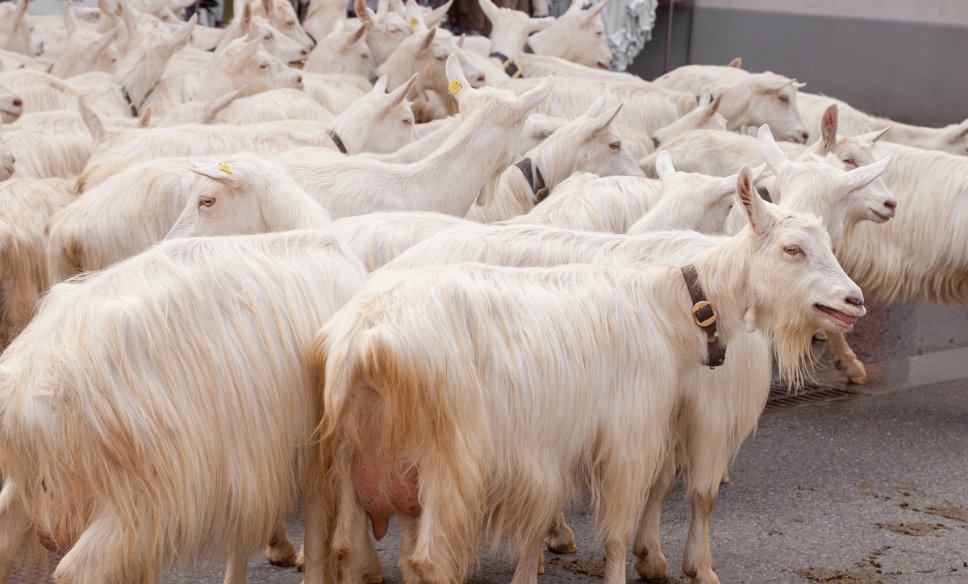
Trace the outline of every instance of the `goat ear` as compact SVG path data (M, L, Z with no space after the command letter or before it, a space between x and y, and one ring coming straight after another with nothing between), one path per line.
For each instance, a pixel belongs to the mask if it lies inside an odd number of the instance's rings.
M240 22L240 30L242 34L247 34L250 28L252 19L252 8L250 2L244 2L243 9Z
M528 30L529 34L544 30L555 24L556 20L554 17L548 16L541 18L531 18L528 22Z
M364 36L367 32L369 27L369 23L365 21L349 39L346 43L347 47L351 46L359 42Z
M406 15L407 11L407 8L401 0L389 0L389 5L390 11L395 12L402 15Z
M822 118L821 127L822 154L827 154L832 152L836 146L839 115L838 105L835 103L829 106L825 111Z
M958 126L958 130L956 130L956 134L955 139L958 140L968 137L968 120L966 120ZM886 127L882 132L882 134L887 131Z
M602 111L604 107L605 103L605 95L599 95L595 100L589 107L584 115L592 118L598 116Z
M722 94L718 94L709 106L706 116L712 118L718 111L721 105L722 99Z
M584 0L572 0L566 13L577 13L582 11L582 5Z
M742 68L742 59L741 57L737 57L733 59L728 63L728 67L733 68L738 68L736 69Z
M150 105L144 109L140 116L138 120L137 127L140 128L147 128L149 127L152 115L152 109Z
M257 38L250 40L243 40L241 48L236 56L236 60L240 62L246 61L258 52L261 47L261 38Z
M856 139L874 143L881 139L886 133L890 128L890 126L886 126L885 128L867 133L861 134L855 137ZM965 126L965 131L968 132L968 123Z
M100 37L94 44L94 54L99 54L110 46L110 44L116 39L119 28L117 26L112 29Z
M461 99L461 94L471 90L471 86L464 73L456 54L452 54L448 56L445 67L448 83L448 89L459 102Z
M609 0L601 0L603 1L590 7L584 11L586 16L586 20L589 22L593 21L601 12L604 8L608 1Z
M261 0L261 4L263 9L265 13L265 19L271 19L274 11L274 0Z
M424 38L420 46L420 50L424 51L430 48L433 43L438 29L436 28L431 28L428 32Z
M223 95L213 100L206 105L203 111L200 123L204 124L208 124L212 122L220 111L222 110L243 93L247 86L243 86L233 91Z
M82 120L87 127L95 143L100 140L104 133L103 123L97 115L88 105L85 97L82 96L78 98L78 107Z
M604 111L594 118L591 124L591 133L594 134L607 129L621 110L624 104L624 101L614 108Z
M793 82L793 86L798 90L803 88L807 86L807 84L803 82L798 82L798 81L794 79Z
M488 19L493 25L500 16L500 9L490 0L479 0L479 4L482 11Z
M198 18L198 13L192 15L190 20L174 32L169 40L169 44L174 50L178 50L187 43L190 39Z
M16 7L15 18L18 21L24 17L27 11L28 5L28 0L19 0Z
M549 96L554 88L555 81L554 77L546 77L539 85L521 95L518 99L519 108L523 112L529 111L535 107Z
M735 192L746 217L754 232L759 235L764 235L771 229L773 221L767 209L766 204L755 189L751 172L749 166L743 166L737 174Z
M373 17L375 16L366 4L364 0L355 0L354 6L355 12L359 20L364 23L372 23Z
M659 180L666 180L672 176L676 171L674 167L671 155L668 151L662 150L664 151L659 152L656 158L655 163L656 172Z
M65 28L68 36L72 36L76 32L78 27L75 13L73 0L68 0L65 5L64 12L64 16Z
M859 167L847 172L842 183L847 192L852 192L864 187L882 175L890 163L893 157L893 153L892 153L869 165Z
M413 87L419 74L414 73L408 81L388 94L389 98L385 107L385 109L390 109L397 106L406 99Z
M759 129L757 133L757 140L760 152L766 162L772 170L774 174L779 175L790 163L789 159L776 143L768 125L764 123Z
M761 163L752 169L752 177L754 182L758 181L762 175L769 166L765 163Z
M449 0L446 3L434 9L425 19L426 26L431 27L435 27L442 23L446 17L448 12L454 1L455 0Z
M387 75L381 75L374 84L373 88L371 92L378 95L382 95L386 93L388 81Z
M188 169L192 172L229 185L233 187L237 186L241 183L238 178L238 171L230 162L219 162L221 163L192 167Z

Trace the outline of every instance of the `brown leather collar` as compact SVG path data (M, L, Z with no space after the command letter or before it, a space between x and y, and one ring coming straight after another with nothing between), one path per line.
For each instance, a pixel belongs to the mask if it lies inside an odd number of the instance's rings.
M331 129L328 134L340 152L347 155L347 150L344 144L336 132Z
M500 52L491 52L488 57L495 58L501 61L505 73L512 79L522 77L522 71L514 59Z
M545 200L550 193L550 189L546 185L543 177L539 169L535 166L533 161L528 157L514 164L524 175L535 196L536 204Z
M759 195L764 201L768 202L773 203L772 199L768 190L764 187L757 187L756 189Z
M707 340L707 356L704 364L712 368L720 366L724 363L726 354L726 346L721 340L717 331L717 323L718 315L706 298L700 283L697 270L693 263L680 268L693 304L691 315L695 323L705 332Z

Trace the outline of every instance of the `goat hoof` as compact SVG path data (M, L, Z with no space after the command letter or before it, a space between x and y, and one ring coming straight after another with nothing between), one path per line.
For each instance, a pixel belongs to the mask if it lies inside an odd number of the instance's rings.
M692 576L692 584L720 584L720 580L710 567L706 569L698 571L695 575Z
M545 537L545 544L548 550L557 554L574 554L577 550L576 542L574 532L563 519L560 523L556 520L548 530Z
M545 544L548 550L557 554L573 554L577 552L577 547L573 531L570 527L566 527L562 532L551 534L546 538Z
M865 385L867 381L866 369L861 361L855 359L848 361L836 361L835 366L840 370L844 372L850 383L858 385Z
M268 562L273 565L283 567L289 567L296 566L298 562L297 554L291 542L287 540L272 546L268 546L265 551L265 555Z
M642 580L648 582L667 582L667 576L668 566L666 556L660 551L652 553L646 552L646 555L639 556L635 564L636 571Z

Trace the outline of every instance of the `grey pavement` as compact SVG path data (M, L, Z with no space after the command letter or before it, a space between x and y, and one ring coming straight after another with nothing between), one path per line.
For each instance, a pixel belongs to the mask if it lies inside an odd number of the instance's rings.
M722 487L712 518L711 543L715 568L723 584L760 583L916 584L968 582L968 309L899 305L873 309L850 340L864 360L881 362L870 367L872 383L845 400L766 413L755 436L748 440L731 469L732 482ZM546 552L547 570L539 584L598 582L604 549L584 508L580 504L569 512L569 521L578 536L578 553L561 557ZM689 517L689 505L679 484L666 505L662 533L672 584L686 583L679 570ZM271 567L260 557L251 558L248 581L257 584L297 584L301 579L296 570ZM514 563L500 556L483 556L471 580L477 584L509 583ZM397 564L399 540L394 530L376 546L383 561L387 583L402 583ZM170 574L163 579L164 584L221 583L222 566L215 566ZM295 520L290 523L292 538L301 542L301 525ZM628 582L639 581L629 556ZM843 385L835 371L819 377Z

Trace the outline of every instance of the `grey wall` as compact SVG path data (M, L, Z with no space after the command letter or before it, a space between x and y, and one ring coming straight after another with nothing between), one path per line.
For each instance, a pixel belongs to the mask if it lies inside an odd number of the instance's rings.
M794 77L808 84L804 91L823 93L843 99L858 108L903 122L935 126L958 122L968 118L968 27L770 12L702 7L678 6L674 13L672 67L686 64L689 16L694 17L691 50L693 63L724 64L737 55L742 57L745 69L752 71L769 70ZM662 73L667 9L663 8L657 16L655 39L638 57L630 70L649 80Z

